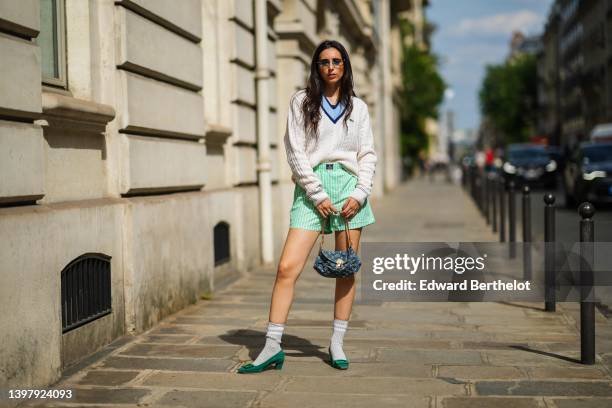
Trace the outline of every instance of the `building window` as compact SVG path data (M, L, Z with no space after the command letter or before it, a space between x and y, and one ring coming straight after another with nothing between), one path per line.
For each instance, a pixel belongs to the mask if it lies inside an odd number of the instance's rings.
M40 0L40 33L36 41L41 50L42 79L44 84L65 88L67 84L66 77L65 28L65 17L64 0Z

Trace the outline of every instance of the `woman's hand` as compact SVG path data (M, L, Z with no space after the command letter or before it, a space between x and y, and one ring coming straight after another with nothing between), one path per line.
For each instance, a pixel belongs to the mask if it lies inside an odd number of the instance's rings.
M332 204L330 199L325 199L324 201L317 205L317 209L321 215L325 218L327 218L330 214L334 214L338 213L338 211Z
M341 214L345 217L345 218L350 220L359 210L360 209L360 205L358 201L352 197L349 197L345 202L343 206Z

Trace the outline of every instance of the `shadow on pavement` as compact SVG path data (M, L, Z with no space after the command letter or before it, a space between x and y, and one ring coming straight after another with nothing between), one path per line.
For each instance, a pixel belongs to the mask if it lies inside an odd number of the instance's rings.
M525 351L537 354L555 358L566 361L578 364L581 364L581 360L573 358L553 353L539 350L537 350L524 346L518 346L512 345L514 346L510 346L511 348L523 351Z
M330 357L326 351L320 351L321 346L314 344L308 340L298 336L288 334L284 334L282 340L282 346L286 356L295 357L316 357L327 363ZM265 332L261 331L246 329L240 329L217 336L222 340L231 344L245 346L249 351L249 358L254 360L258 355L265 342Z

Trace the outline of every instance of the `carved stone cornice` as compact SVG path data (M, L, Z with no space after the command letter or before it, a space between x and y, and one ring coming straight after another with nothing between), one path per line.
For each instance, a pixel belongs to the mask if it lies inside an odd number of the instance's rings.
M104 133L107 123L114 119L115 115L115 111L112 106L91 101L75 98L69 95L52 92L42 91L42 108L43 112L41 118L50 127L66 128L97 133Z

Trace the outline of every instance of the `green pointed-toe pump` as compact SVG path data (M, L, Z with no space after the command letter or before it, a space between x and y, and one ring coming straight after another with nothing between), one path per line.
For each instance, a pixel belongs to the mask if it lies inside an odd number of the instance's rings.
M264 362L258 365L255 365L251 363L248 363L240 367L237 372L240 373L257 373L263 371L274 364L274 369L281 370L284 363L285 355L283 349L276 354Z
M343 359L333 360L333 359L330 348L328 348L328 352L330 357L330 362L332 366L333 367L339 369L344 370L348 369L349 364L348 360Z

